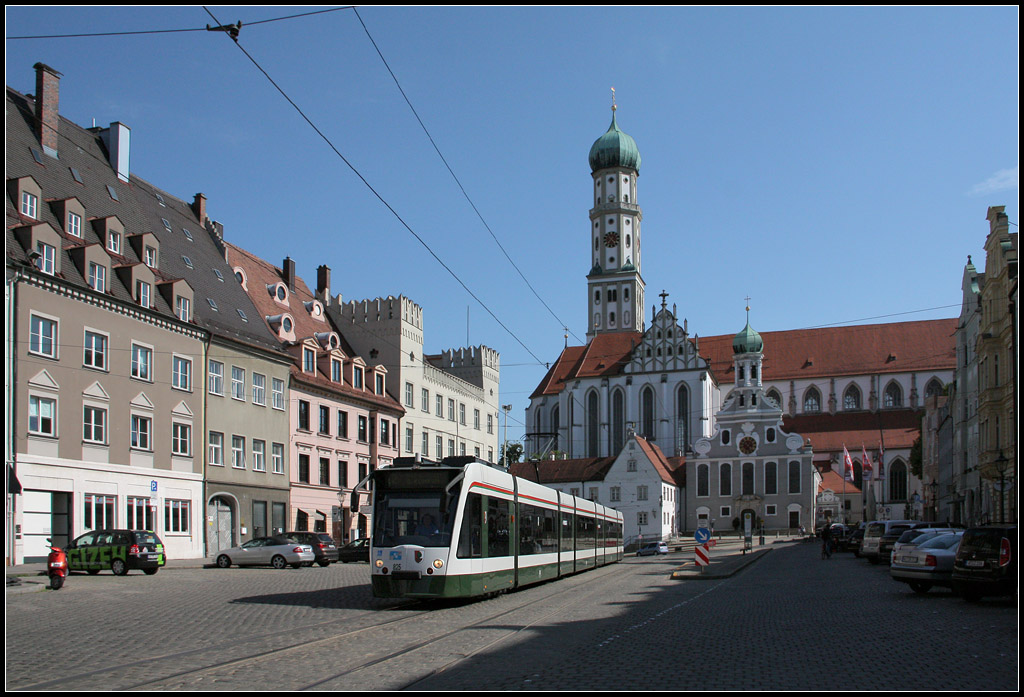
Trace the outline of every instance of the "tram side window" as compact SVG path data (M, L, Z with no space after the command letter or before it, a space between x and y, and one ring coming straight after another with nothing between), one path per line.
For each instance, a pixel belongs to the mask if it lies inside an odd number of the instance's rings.
M518 552L522 555L538 554L558 551L558 541L556 523L557 512L553 510L520 503L518 523L520 544Z
M577 549L587 549L596 547L596 532L595 519L583 516L576 516L577 525L576 527Z
M482 497L477 494L470 494L467 498L459 539L457 558L480 558L482 554Z
M573 517L571 513L561 512L561 519L560 552L571 552L574 548L574 530Z
M486 523L488 543L486 553L486 557L502 557L511 555L511 518L510 513L511 501L488 496L487 518Z

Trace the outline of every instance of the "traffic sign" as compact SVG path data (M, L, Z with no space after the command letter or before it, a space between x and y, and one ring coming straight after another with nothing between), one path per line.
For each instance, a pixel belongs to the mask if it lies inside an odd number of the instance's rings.
M709 565L709 554L707 550L704 546L697 546L695 549L695 561L698 566L703 567Z
M695 532L695 539L698 544L703 544L709 541L711 536L711 531L707 528L698 528Z

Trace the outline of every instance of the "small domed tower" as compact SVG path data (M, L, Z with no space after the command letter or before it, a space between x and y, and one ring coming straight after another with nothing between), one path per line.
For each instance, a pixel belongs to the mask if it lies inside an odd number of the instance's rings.
M733 339L734 365L735 378L733 394L739 398L739 403L745 406L755 406L758 401L757 397L761 391L761 371L764 345L760 334L751 327L749 321L749 306L746 307L747 318L746 325Z
M588 340L598 333L622 331L642 331L644 326L644 284L641 274L640 227L642 212L637 202L637 182L641 156L634 139L619 128L616 119L616 107L613 103L611 124L606 132L593 143L588 156L594 184L593 206L590 212L590 272L588 276Z

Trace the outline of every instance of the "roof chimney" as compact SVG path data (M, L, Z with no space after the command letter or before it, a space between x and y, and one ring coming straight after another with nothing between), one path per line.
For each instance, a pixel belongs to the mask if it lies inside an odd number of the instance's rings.
M295 291L295 280L296 278L295 263L290 257L286 257L283 262L283 271L284 281L290 291Z
M119 122L113 122L108 129L100 132L108 151L108 157L111 165L115 170L119 179L125 182L129 182L130 128Z
M58 153L59 109L59 84L61 77L61 73L42 63L36 63L34 67L36 71L36 121L37 133L44 152L53 157L57 157Z
M198 220L199 223L205 227L206 223L206 196L202 193L196 193L191 207Z
M316 294L325 303L329 302L330 298L330 268L326 265L320 265L317 270L317 283Z

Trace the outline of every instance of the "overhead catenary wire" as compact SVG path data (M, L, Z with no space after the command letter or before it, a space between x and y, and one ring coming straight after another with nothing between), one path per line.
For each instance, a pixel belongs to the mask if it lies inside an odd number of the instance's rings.
M233 42L252 64L271 84L328 146L396 219L476 302L528 353L541 365L545 364L513 331L502 322L486 303L481 300L451 268L377 191L362 174L338 149L331 140L305 113L243 46L236 38ZM219 21L208 8L203 8L219 25Z

